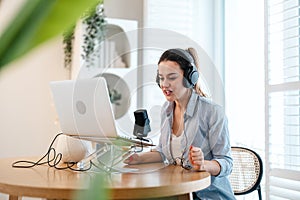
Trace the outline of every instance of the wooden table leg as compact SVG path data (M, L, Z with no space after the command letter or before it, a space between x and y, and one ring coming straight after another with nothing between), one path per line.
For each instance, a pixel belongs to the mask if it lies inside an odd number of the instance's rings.
M178 196L178 200L192 200L193 198L192 193L187 193L189 194L185 194Z
M22 200L22 197L11 195L9 195L9 200Z

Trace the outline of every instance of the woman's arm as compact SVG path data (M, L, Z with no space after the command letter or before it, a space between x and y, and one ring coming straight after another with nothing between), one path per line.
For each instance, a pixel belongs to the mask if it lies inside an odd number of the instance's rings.
M190 148L189 155L189 160L193 167L193 169L200 171L205 171L209 172L212 176L216 176L220 173L221 169L220 164L215 160L204 160L204 156L202 151L201 148L191 146Z
M128 164L138 164L147 163L162 162L162 158L160 153L157 151L149 151L151 152L136 153L131 156L123 161L125 162L123 163Z
M221 177L229 175L231 173L232 167L231 148L230 144L227 117L226 117L223 109L219 106L207 106L205 113L210 113L206 119L203 126L207 125L205 130L206 136L205 138L209 148L205 148L204 144L203 154L201 146L199 146L199 140L192 145L194 146L190 151L189 158L191 163L196 170L204 170L210 172L212 175ZM205 156L203 155L205 152ZM206 160L203 159L206 158Z

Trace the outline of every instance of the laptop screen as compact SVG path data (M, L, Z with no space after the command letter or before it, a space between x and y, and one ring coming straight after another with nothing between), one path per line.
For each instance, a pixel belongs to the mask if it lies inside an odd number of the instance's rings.
M56 109L59 119L61 130L64 134L71 135L94 137L116 137L117 134L113 112L109 97L106 81L102 76L97 78L89 79L69 80L49 82L50 84Z

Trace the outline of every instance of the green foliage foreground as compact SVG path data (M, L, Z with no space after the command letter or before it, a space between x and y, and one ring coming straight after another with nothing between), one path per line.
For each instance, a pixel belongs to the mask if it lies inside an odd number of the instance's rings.
M7 64L29 52L29 51L46 41L63 33L63 31L71 27L86 12L91 8L103 1L95 0L26 0L25 2L13 19L2 33L0 37L0 70Z
M78 192L74 194L74 200L105 200L109 199L110 195L109 190L104 187L107 185L105 177L106 177L106 174L98 172L100 173L96 174L88 184L89 184L89 186L87 190L78 191Z

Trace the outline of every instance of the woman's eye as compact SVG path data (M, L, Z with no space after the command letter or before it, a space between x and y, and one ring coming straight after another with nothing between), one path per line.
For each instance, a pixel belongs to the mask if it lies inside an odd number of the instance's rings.
M167 78L163 77L159 77L159 81L164 81L166 78L168 81L172 81L176 79L178 78L176 77L165 77Z
M167 78L170 80L174 80L178 77L171 77Z

